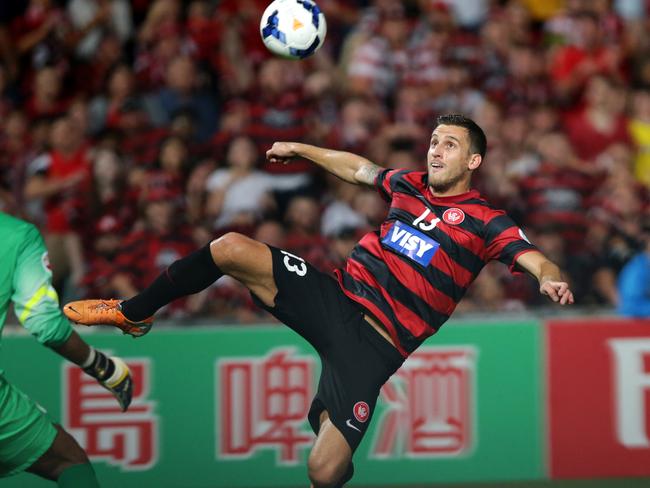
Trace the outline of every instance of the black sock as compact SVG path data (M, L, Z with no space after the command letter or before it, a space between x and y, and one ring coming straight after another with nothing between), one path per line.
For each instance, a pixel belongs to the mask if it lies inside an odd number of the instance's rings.
M135 322L143 320L151 316L160 308L178 298L199 292L208 287L224 274L214 262L210 250L210 244L174 262L149 285L144 291L121 304L123 314L128 319Z

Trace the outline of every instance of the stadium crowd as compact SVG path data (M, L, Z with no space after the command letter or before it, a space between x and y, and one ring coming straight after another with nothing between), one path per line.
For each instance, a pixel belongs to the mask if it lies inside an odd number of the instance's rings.
M621 300L617 280L621 271L650 241L650 1L644 0L318 0L329 21L326 43L311 59L297 62L274 58L261 43L258 21L269 0L33 0L0 4L0 209L35 222L46 236L56 286L63 300L86 297L130 297L178 257L232 229L294 252L326 271L340 266L359 236L381 223L387 207L375 191L341 182L302 160L274 167L263 157L274 141L299 141L358 153L383 166L423 170L430 133L437 115L456 111L474 118L488 135L488 155L473 181L482 194L496 206L506 209L547 256L567 270L578 305L616 307ZM516 312L544 305L532 279L510 273L505 267L488 265L459 306L459 312ZM253 322L267 318L236 283L225 278L206 291L168 307L168 317L208 317L229 321Z

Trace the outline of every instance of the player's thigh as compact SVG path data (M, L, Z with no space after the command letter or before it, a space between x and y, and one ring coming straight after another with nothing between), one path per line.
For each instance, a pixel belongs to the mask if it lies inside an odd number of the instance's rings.
M241 282L267 306L273 306L277 289L273 275L272 254L267 245L249 238L241 234L230 232L212 241L210 247L212 256L215 263L224 273L229 275Z
M0 476L8 476L26 470L44 454L51 446L56 436L57 431L42 409L35 402L0 375Z
M345 475L352 458L352 451L348 443L343 435L338 429L329 419L327 411L321 412L321 422L319 431L314 445L310 453L308 461L309 478L316 483L329 484L338 481Z
M89 463L87 455L73 437L60 426L56 424L57 435L48 450L26 470L45 478L52 480L56 480L63 471L71 466L79 464Z

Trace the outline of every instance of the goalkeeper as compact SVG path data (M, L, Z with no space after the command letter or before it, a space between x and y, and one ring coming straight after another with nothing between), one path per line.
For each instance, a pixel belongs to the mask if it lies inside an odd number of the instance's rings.
M108 357L86 344L72 328L59 309L58 298L52 286L47 252L41 235L33 225L0 212L0 235L3 241L0 250L0 335L10 302L14 304L15 313L22 325L43 344L49 347L66 359L80 366L113 394L124 412L131 402L132 383L128 367L120 358ZM58 487L77 488L89 488L100 487L86 454L71 435L47 418L44 410L8 381L0 368L0 478L26 471L58 483Z

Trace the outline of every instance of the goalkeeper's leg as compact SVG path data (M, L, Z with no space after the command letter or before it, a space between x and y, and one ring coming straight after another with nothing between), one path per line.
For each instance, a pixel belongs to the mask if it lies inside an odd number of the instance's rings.
M99 484L96 478L95 473L84 451L70 434L57 425L57 434L50 448L35 462L29 467L27 471L52 481L57 481L58 486L62 488L99 488Z

